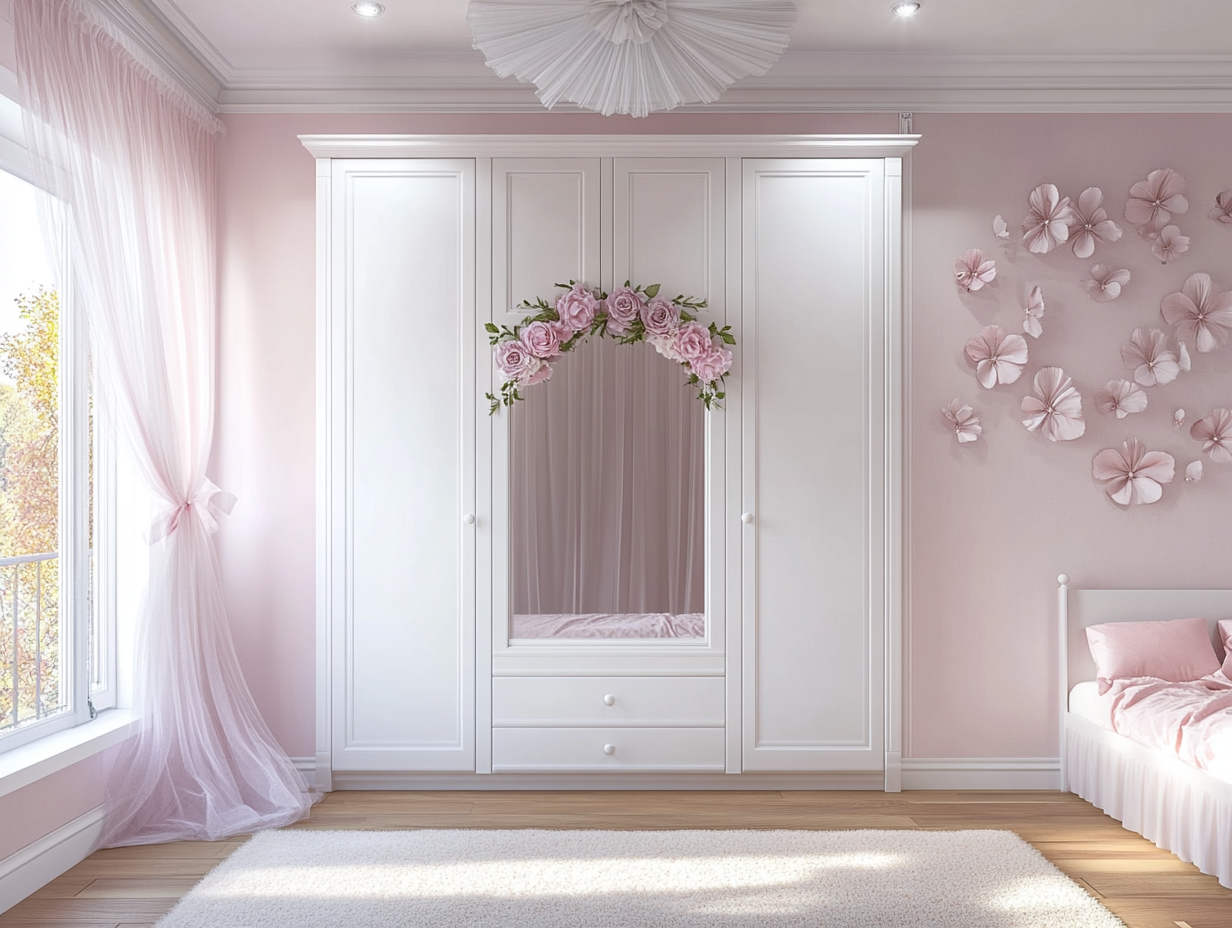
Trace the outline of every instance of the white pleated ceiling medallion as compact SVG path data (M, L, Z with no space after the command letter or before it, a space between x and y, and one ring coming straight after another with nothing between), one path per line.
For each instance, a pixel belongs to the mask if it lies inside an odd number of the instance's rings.
M638 117L692 103L712 103L731 83L748 76L764 74L785 51L797 8L793 0L471 0L467 16L475 47L485 54L488 65L500 76L533 83L543 104L549 108L564 100L605 115L628 114Z

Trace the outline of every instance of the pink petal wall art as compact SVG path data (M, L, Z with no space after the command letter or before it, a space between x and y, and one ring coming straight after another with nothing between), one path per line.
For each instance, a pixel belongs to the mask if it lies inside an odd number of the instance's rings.
M1068 197L1061 197L1056 186L1052 184L1042 184L1034 189L1029 196L1029 211L1022 224L1024 242L1032 253L1046 253L1068 240L1070 224L1073 220L1074 213Z
M1104 449L1094 457L1092 469L1093 477L1102 484L1111 499L1122 506L1153 503L1161 498L1163 485L1171 482L1175 474L1175 458L1166 452L1148 451L1137 438L1131 438L1124 442L1121 449Z
M1095 250L1097 242L1115 242L1122 237L1122 229L1108 218L1104 208L1102 191L1097 187L1088 187L1080 194L1077 206L1073 211L1073 217L1069 230L1073 254L1077 257L1085 259L1091 257Z
M1142 386L1164 385L1175 380L1181 370L1175 355L1167 348L1167 338L1161 330L1155 328L1139 327L1134 330L1130 342L1122 346L1121 355L1125 366L1134 371L1134 380Z
M1113 269L1109 266L1104 264L1097 264L1091 268L1091 278L1081 281L1092 299L1098 302L1105 303L1116 299L1121 295L1123 287L1131 280L1131 272L1127 269Z
M1028 346L1022 336L1007 333L997 325L989 325L966 341L964 348L965 355L976 368L977 379L984 388L991 388L998 384L1009 384L1018 380L1028 359Z
M1232 463L1232 412L1225 408L1216 408L1208 416L1196 421L1190 429L1191 436L1202 443L1202 450L1216 463Z
M1041 286L1035 285L1029 293L1024 310L1025 317L1023 324L1023 329L1025 333L1037 339L1042 335L1042 324L1040 320L1044 316L1045 306Z
M1185 372L1190 372L1192 365L1192 360L1188 350L1187 343L1183 340L1178 340L1176 354L1180 371Z
M1142 412L1148 405L1147 395L1138 385L1130 381L1119 379L1108 382L1105 388L1095 392L1093 398L1097 409L1105 415L1119 419L1125 418L1129 414Z
M1177 338L1194 344L1199 352L1210 352L1226 344L1229 333L1232 329L1232 292L1215 292L1210 275L1200 272L1189 276L1180 291L1167 295L1161 303L1161 313L1169 324L1175 326Z
M1232 189L1221 191L1216 197L1216 205L1208 214L1209 218L1222 224L1228 225L1232 225Z
M1182 408L1176 408L1172 415L1172 423L1174 428L1180 428L1184 424L1186 417L1186 411Z
M954 261L954 268L956 283L961 290L968 293L980 290L988 283L996 278L995 260L986 259L981 249L968 249L963 255Z
M1151 251L1164 264L1170 263L1177 257L1189 250L1190 238L1182 234L1177 226L1169 224L1163 227L1153 242Z
M1200 481L1204 474L1204 466L1201 460L1192 461L1186 468L1185 479L1186 483L1195 483Z
M994 236L1000 239L1009 239L1008 225L1001 215L997 214L993 220L992 226Z
M978 417L971 406L963 403L960 399L955 398L941 409L943 417L952 429L959 444L969 443L978 440L982 432L982 427Z
M1184 195L1187 181L1171 167L1150 172L1146 180L1133 184L1125 206L1125 219L1132 224L1156 230L1163 228L1174 215L1184 214L1188 209L1188 203Z
M1022 399L1022 423L1030 431L1038 431L1053 442L1075 440L1085 433L1086 425L1082 415L1081 396L1073 385L1071 378L1059 367L1044 367L1034 377L1034 393Z

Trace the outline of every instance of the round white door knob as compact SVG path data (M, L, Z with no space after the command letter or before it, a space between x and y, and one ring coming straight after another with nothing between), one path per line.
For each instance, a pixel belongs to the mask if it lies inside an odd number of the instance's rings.
M468 513L463 516L463 522L468 525L472 525L476 523L476 518L474 514Z
M603 747L603 752L607 755L614 755L616 749L615 745L611 744L605 744Z
M605 705L609 706L613 706L616 700L615 696L611 694L608 694L603 697L603 701Z
M748 512L741 514L741 519L742 523L747 524L751 524L754 520L753 514Z

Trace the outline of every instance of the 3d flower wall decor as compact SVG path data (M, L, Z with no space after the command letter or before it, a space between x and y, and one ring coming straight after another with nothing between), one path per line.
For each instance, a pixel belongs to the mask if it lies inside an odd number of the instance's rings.
M1024 308L1023 332L1038 340L1043 332L1041 320L1044 314L1045 307L1041 285L1035 285L1029 293Z
M1123 443L1121 450L1105 449L1099 452L1093 460L1092 472L1095 479L1104 485L1105 491L1114 502L1126 507L1137 504L1155 503L1162 497L1162 487L1173 480L1175 473L1175 459L1170 453L1147 450L1137 438L1130 438Z
M1088 291L1092 299L1098 302L1105 303L1115 300L1121 295L1123 287L1131 281L1131 272L1127 269L1121 269L1113 270L1110 266L1103 264L1097 264L1091 268L1091 278L1081 281Z
M1168 225L1162 228L1157 237L1153 240L1151 248L1153 254L1164 264L1170 263L1189 249L1190 237L1181 234L1179 228L1174 225Z
M1073 239L1072 252L1077 257L1085 259L1093 255L1097 242L1108 243L1118 241L1123 234L1121 228L1108 218L1103 206L1103 194L1099 187L1087 187L1080 195L1077 207L1074 211L1073 222L1070 231Z
M1215 408L1210 415L1195 422L1190 431L1191 436L1202 443L1202 450L1216 463L1232 463L1232 412L1225 408Z
M1018 380L1028 359L1028 347L1026 341L1019 335L1007 333L997 325L989 325L969 339L964 346L964 353L971 363L975 365L977 378L982 386L989 389L998 384L1010 384Z
M1225 345L1232 330L1232 292L1215 292L1210 276L1205 273L1196 273L1189 276L1180 291L1167 295L1161 303L1161 312L1165 320L1176 328L1177 339L1187 343L1192 342L1199 352L1207 353Z
M1105 415L1121 419L1130 414L1142 412L1148 407L1148 399L1146 393L1135 383L1121 379L1109 381L1104 389L1096 391L1093 398L1097 409Z
M1024 242L1032 253L1046 253L1069 239L1070 225L1076 218L1068 197L1061 197L1055 185L1048 183L1036 187L1028 197L1029 211L1022 224Z
M1073 385L1071 378L1059 367L1044 367L1034 377L1034 393L1022 399L1022 422L1028 431L1038 431L1053 442L1074 440L1085 434L1086 424L1082 415L1081 396Z
M1180 372L1180 367L1176 356L1168 347L1166 334L1157 328L1138 327L1134 331L1129 342L1121 347L1121 356L1126 367L1134 371L1134 378L1137 383L1147 387L1167 384L1176 379Z
M1146 179L1132 185L1125 208L1125 219L1139 228L1139 234L1157 232L1170 222L1171 216L1187 213L1188 202L1184 195L1187 181L1171 167L1151 171Z
M982 289L986 283L993 281L996 277L996 270L995 261L986 259L983 252L978 249L968 249L963 255L954 262L955 277L957 285L963 292L969 293Z
M1232 189L1221 191L1216 197L1216 206L1208 212L1208 217L1213 220L1222 224L1228 225L1232 225Z
M978 417L971 406L963 403L961 399L956 398L941 409L942 416L949 425L959 444L966 444L978 440L983 431Z

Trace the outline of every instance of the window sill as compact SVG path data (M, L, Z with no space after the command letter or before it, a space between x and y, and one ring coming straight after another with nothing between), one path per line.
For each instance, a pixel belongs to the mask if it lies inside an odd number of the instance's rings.
M0 796L4 796L51 774L75 764L125 740L136 732L136 720L129 709L111 709L103 712L95 719L81 725L52 734L33 742L0 754Z

